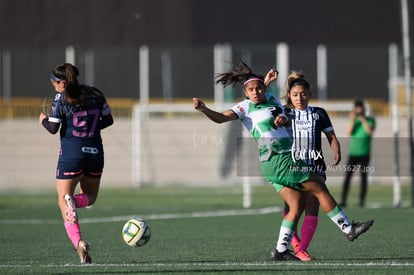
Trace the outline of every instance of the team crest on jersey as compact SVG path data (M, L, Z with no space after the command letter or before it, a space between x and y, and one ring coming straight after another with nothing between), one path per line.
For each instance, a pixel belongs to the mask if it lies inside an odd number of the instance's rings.
M312 113L312 118L315 120L319 120L319 114L317 113Z
M244 112L244 108L243 107L239 105L238 107L237 105L237 109L241 112Z
M59 93L58 92L55 96L54 101L56 101L60 99L61 98L61 94Z

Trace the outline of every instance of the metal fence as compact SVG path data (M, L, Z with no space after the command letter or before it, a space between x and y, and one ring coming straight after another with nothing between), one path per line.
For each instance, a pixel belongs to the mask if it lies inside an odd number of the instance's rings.
M65 47L28 48L1 48L0 96L5 100L15 97L43 97L53 92L48 78L53 67L68 60L80 68L80 82L99 87L109 97L139 99L140 81L140 50L141 46L127 46L86 48L69 46ZM281 56L277 53L278 44L230 44L231 54L221 62L236 62L243 60L250 65L255 72L265 74L271 67L277 67L283 57L287 61L287 70L301 70L310 80L314 97L325 97L329 99L350 99L359 97L388 100L388 46L362 46L356 47L323 45L326 49L325 53L326 87L320 88L320 80L318 47L288 45L287 55ZM214 77L216 73L214 65L215 45L206 45L202 46L150 46L148 60L150 98L167 102L172 99L188 98L195 95L210 99L214 97ZM240 91L234 91L234 96L238 96Z

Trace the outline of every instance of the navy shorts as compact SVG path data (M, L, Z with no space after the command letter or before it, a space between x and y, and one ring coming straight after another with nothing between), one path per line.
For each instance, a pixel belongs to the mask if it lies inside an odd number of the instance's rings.
M60 155L58 161L56 172L56 179L72 179L82 175L88 176L94 178L100 178L102 175L104 164L104 156L102 152L94 154L86 153L81 157L65 157L64 155Z

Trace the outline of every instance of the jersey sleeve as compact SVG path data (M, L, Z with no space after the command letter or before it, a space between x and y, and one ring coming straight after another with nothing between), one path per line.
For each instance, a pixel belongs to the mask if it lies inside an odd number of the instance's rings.
M328 114L323 108L317 108L317 112L320 117L321 117L322 126L321 128L324 133L333 132L334 130L334 129Z
M112 114L111 109L108 103L105 101L102 107L102 116L107 116Z
M273 95L274 94L267 93L266 96L267 96L267 100L270 101L277 111L273 113L276 118L276 115L280 116L284 116L287 120L288 118L285 108L278 98Z
M61 93L57 93L52 103L50 114L48 120L50 122L56 123L60 124L62 120L62 95Z
M106 98L102 92L103 91L101 91L95 87L88 86L84 86L91 89L92 89L95 94L103 101L100 101L104 103L102 105L101 112L102 116L107 116L112 114L110 106L108 103Z
M237 116L240 120L243 120L245 118L247 109L248 109L248 105L247 101L242 101L230 108Z
M42 120L42 124L45 129L50 133L52 134L56 134L58 132L60 125L59 123L50 122L47 117Z

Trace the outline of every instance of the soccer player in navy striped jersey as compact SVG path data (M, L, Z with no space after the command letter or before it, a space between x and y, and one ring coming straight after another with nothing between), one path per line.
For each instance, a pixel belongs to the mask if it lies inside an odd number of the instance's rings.
M340 144L336 136L330 119L326 111L322 108L309 106L309 102L311 95L310 85L304 74L297 71L292 71L288 77L286 85L285 106L288 116L291 120L291 132L293 136L293 142L291 154L293 159L305 161L313 172L325 179L326 179L326 166L324 156L322 149L322 132L326 135L328 141L333 152L333 160L332 165L337 165L341 159L341 155ZM305 216L302 225L300 239L296 231L292 239L292 246L296 256L303 261L309 261L311 258L307 250L313 237L318 225L318 220L319 204L316 198L312 195L308 193L303 193L302 199L305 210ZM285 202L285 206L284 215L289 211L289 207Z
M91 258L89 254L89 244L82 237L76 209L92 205L97 199L101 177L104 165L104 154L101 134L101 130L113 124L113 119L110 108L102 92L94 87L79 84L77 79L79 72L77 68L71 64L65 63L55 67L50 77L51 83L57 92L48 115L42 112L39 116L39 122L50 134L55 134L60 130L60 150L56 173L56 186L59 206L67 234L79 256L81 264L91 264ZM74 193L78 183L80 183L80 192L76 196Z

